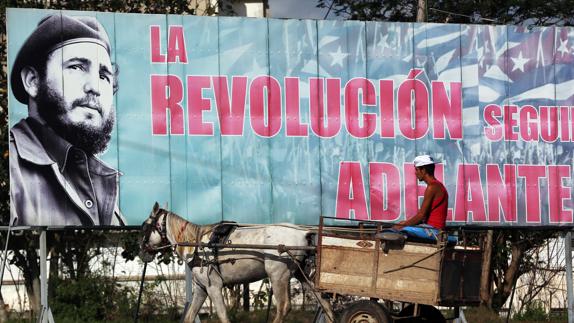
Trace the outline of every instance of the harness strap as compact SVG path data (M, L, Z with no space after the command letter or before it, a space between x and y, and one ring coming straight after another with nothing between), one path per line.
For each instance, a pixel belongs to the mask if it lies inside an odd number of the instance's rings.
M196 245L200 243L202 238L201 230L201 226L198 225L197 227L196 225L195 240ZM197 247L196 248L197 250Z
M198 248L199 250L199 246L198 246L201 241L201 227L196 225L195 230L195 235L194 242L196 245L194 248L193 256L191 258L187 263L190 268L196 267L198 264L197 264L199 257L200 259ZM202 260L199 260L200 264L201 266Z
M185 226L182 226L177 236L176 242L177 241L179 241L181 237L181 236L184 232L189 223L189 222L186 221L184 225Z
M158 227L158 231L162 239L162 240L166 241L167 239L167 227L166 223L167 221L167 217L169 214L170 213L165 213L163 216L162 222L161 224L159 229Z

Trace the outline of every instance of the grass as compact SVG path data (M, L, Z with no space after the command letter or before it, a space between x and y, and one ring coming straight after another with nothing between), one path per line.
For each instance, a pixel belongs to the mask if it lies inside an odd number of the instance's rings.
M506 316L500 316L495 313L487 308L479 307L471 307L464 310L464 314L466 318L468 323L506 323ZM567 317L553 317L552 319L546 320L532 320L524 319L520 320L510 319L509 322L516 323L549 323L547 322L558 323L567 322Z
M228 312L228 316L232 322L266 323L267 310L255 310L257 311L246 312L240 311L232 312ZM286 318L285 323L305 323L312 322L314 315L314 311L291 310ZM169 323L178 322L180 318L179 317L174 320L174 318L163 315L148 317L140 317L138 322ZM133 323L134 319L131 314L127 313L122 317L115 318L108 322L127 323ZM38 319L34 318L11 318L5 323L36 323ZM201 320L202 323L219 323L220 321L215 314L210 317L202 315ZM74 319L58 318L55 322L62 323L78 323ZM275 309L272 308L269 319L271 323L275 313ZM89 321L84 321L81 323L93 323Z
M234 313L228 313L229 317L232 322L239 322L262 323L266 322L267 312L266 310L257 310L248 312L239 311ZM287 316L284 322L287 323L305 323L312 322L314 315L314 311L291 310ZM215 313L213 316L201 319L201 323L216 323L220 322ZM273 308L270 313L269 322L271 322L273 318L275 313L275 309Z
M476 307L469 307L463 311L468 323L506 323L506 316L502 317L488 309ZM256 310L251 312L235 311L229 311L228 315L232 322L266 323L267 310ZM312 322L314 315L314 311L291 310L286 318L285 323L305 323ZM173 316L169 317L165 315L157 315L159 316L140 317L139 322L151 322L158 323L179 322L179 316L174 320ZM567 323L567 317L553 317L548 320L532 320L524 319L520 320L512 319L508 322L517 323ZM128 323L133 323L133 316L129 313L122 317L115 318L109 322ZM37 319L25 318L11 318L6 323L36 323ZM220 322L216 315L209 316L202 315L201 320L202 323L216 323ZM59 323L71 323L76 321L61 318L56 321ZM272 322L276 309L272 308L268 322ZM81 323L91 323L88 320Z

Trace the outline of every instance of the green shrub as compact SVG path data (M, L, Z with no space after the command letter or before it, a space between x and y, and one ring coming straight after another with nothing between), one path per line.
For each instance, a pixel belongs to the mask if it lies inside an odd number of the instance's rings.
M116 280L112 278L97 274L88 274L87 276L77 280L55 278L51 278L50 283L50 296L49 303L56 322L80 322L113 321L129 313L133 313L133 291L118 284Z
M514 315L513 319L517 321L544 321L548 320L548 315L542 303L537 301L535 301L525 307L524 311L515 315Z

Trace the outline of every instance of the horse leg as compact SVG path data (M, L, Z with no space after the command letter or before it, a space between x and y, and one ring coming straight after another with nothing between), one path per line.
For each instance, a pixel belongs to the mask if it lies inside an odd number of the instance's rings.
M193 279L193 295L192 301L186 313L184 321L186 323L193 323L195 318L197 315L207 296L207 293L204 287L200 285Z
M276 315L272 323L281 323L290 310L291 306L289 296L289 283L291 275L290 271L284 263L279 268L275 268L267 271L268 273L273 290L273 294L276 300L277 304Z
M207 292L212 302L219 319L221 323L230 323L227 314L223 296L222 292L223 284L214 284L213 279L211 285L207 288Z

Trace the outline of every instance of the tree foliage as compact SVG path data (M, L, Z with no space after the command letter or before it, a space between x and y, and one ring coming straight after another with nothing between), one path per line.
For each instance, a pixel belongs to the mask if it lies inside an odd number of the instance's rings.
M488 0L462 0L458 1L450 0L427 0L426 13L427 11L428 22L447 23L500 24L519 24L544 26L549 25L574 25L574 7L570 1L564 0L504 0L500 1ZM392 0L388 1L370 0L318 0L318 8L330 8L333 13L342 17L355 20L395 21L400 22L415 22L418 5L418 0Z
M494 245L492 257L491 276L492 285L490 306L496 310L501 309L510 296L513 288L519 278L523 275L533 270L538 270L541 265L547 260L542 260L535 255L543 245L550 239L554 239L559 237L560 232L549 230L494 230Z
M541 247L537 248L537 252L533 252L531 262L535 267L523 275L516 287L515 301L519 303L514 308L513 312L520 313L525 313L530 308L536 307L539 300L546 299L555 304L559 304L568 296L563 294L563 286L560 282L565 270L565 258L564 260L565 247L563 239L554 239L549 241ZM552 304L547 305L552 306Z

